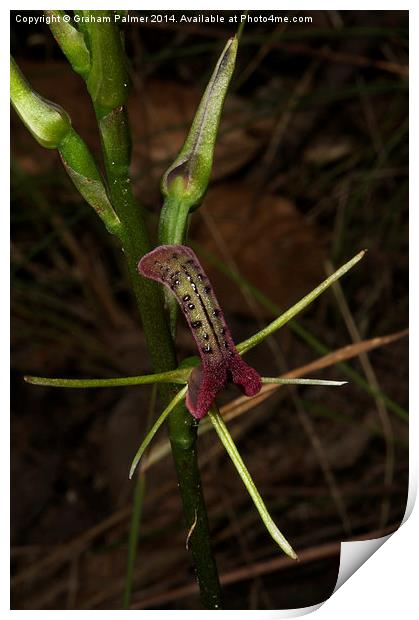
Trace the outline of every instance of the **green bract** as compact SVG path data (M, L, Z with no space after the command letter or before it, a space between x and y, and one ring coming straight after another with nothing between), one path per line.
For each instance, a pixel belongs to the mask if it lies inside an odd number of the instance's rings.
M238 43L237 38L233 37L227 43L219 59L203 96L186 140L178 156L162 177L162 193L167 198L174 198L182 201L183 205L193 208L199 205L206 192L211 172L215 145L219 123L224 102L234 69Z
M120 221L112 206L107 194L101 175L97 167L93 157L85 143L72 128L59 146L59 152L67 173L80 193L85 199L95 210L104 223L108 231L113 234L117 234L120 228Z
M71 128L71 120L65 111L59 106L43 98L35 91L31 87L12 57L11 57L10 88L12 105L23 122L33 136L41 146L52 149L57 148Z

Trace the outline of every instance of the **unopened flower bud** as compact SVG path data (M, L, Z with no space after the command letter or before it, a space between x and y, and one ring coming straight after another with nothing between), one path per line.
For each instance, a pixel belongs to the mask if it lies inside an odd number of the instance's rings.
M41 146L52 149L57 148L71 128L71 121L68 115L63 108L43 98L35 91L31 87L15 62L12 57L11 62L11 83L10 87L12 104L17 113L27 128Z
M187 138L178 156L162 177L162 192L165 198L176 198L180 200L191 208L198 206L202 200L208 187L219 123L224 102L234 69L238 43L237 38L233 37L227 43L218 61L201 101Z

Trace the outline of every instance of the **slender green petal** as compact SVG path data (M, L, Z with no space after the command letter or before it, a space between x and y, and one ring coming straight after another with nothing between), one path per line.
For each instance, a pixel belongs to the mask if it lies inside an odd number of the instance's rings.
M162 424L171 412L182 399L184 398L187 391L187 386L186 386L180 390L161 414L152 427L141 444L134 458L130 469L129 478L131 479L136 468L142 456Z
M88 73L90 66L90 54L85 42L84 35L78 30L68 21L64 18L66 14L64 10L45 10L45 14L50 20L49 27L55 39L72 66L75 72L79 73L83 78L87 78Z
M269 377L262 377L262 383L265 384L295 385L305 385L328 386L340 386L344 385L348 383L347 381L343 381L323 380L303 378L291 378Z
M58 147L71 128L71 120L63 108L43 98L35 91L31 87L13 58L11 58L10 69L10 92L12 105L24 124L40 145L46 148L53 149Z
M103 379L74 379L27 376L23 377L26 382L34 385L65 388L89 388L118 387L159 383L166 383L187 384L190 371L181 369L172 371L148 375L115 378Z
M214 405L208 414L213 425L221 441L226 449L250 495L268 531L280 547L287 555L293 559L297 559L297 555L276 525L272 519L246 467L243 462L239 453L216 405Z
M279 329L310 304L332 284L346 273L364 257L366 251L361 251L353 258L341 267L312 291L279 317L263 329L248 339L237 345L237 349L242 355L261 342L267 337Z

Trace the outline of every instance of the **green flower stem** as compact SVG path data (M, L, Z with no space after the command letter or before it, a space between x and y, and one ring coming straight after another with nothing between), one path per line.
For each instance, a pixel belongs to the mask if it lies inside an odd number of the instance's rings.
M103 379L74 379L25 376L24 380L28 383L40 386L44 386L64 388L92 388L115 387L122 387L160 383L183 384L187 383L188 377L191 371L180 369L178 370L148 375Z
M293 559L297 559L297 555L276 525L272 519L240 455L216 405L214 404L208 414L213 425L219 437L230 457L249 493L260 515L262 520L271 536L284 552Z
M183 244L185 240L186 236L188 217L190 209L182 200L177 197L167 197L164 202L159 219L159 233L158 235L159 245L174 244Z
M336 281L346 273L364 257L366 251L361 251L353 258L341 267L308 294L288 310L262 330L248 339L237 345L237 349L242 355L261 342L267 337L276 331L288 322L311 303Z
M201 602L205 609L221 609L221 589L216 565L211 546L208 518L203 493L198 463L197 440L198 423L187 410L183 402L176 407L168 418L169 432L173 457L174 456L186 523L188 529L187 548L191 551L199 585Z
M125 104L128 96L131 84L128 70L128 66L122 43L121 34L115 23L113 11L100 10L90 11L81 11L81 17L87 18L83 26L85 36L90 53L91 62L87 80L87 88L97 111L101 117Z
M125 105L100 118L97 111L102 147L111 203L121 223L120 238L130 277L132 287L140 314L154 370L159 373L176 368L176 357L162 302L162 294L156 283L139 276L137 266L139 259L151 249L146 227L143 208L134 199L129 171L130 157L130 136Z
M178 244L182 244L185 242L190 207L177 197L166 197L160 214L158 239L159 245ZM176 337L176 327L179 307L175 297L165 286L163 291L165 303L169 316L170 328L173 339Z
M179 391L153 425L140 446L133 460L130 470L130 479L142 456L164 421L168 418L172 452L175 460L181 494L188 530L188 545L191 550L199 584L202 604L207 609L218 609L221 605L221 592L216 564L213 556L210 542L208 518L204 500L201 490L201 482L197 459L196 441L198 424L186 409L182 402L187 390L187 385ZM188 427L188 432L181 435L178 428L179 424ZM176 438L173 442L173 428L176 433Z
M90 48L92 67L94 78L88 80L89 91L92 97L98 121L108 185L112 204L122 224L120 237L153 366L156 373L173 370L177 367L173 341L164 310L162 291L155 282L138 276L137 267L139 259L150 250L143 209L134 199L129 173L130 155L130 137L125 106L124 87L116 89L119 96L117 104L110 106L112 98L107 92L105 76L112 74L113 67L117 67L119 75L123 75L122 64L125 60L119 31L113 23L114 30L110 37L113 45L108 45L106 36L100 43L101 26L94 31L94 44ZM174 409L168 419L169 435L178 478L186 523L189 530L195 522L194 532L190 537L190 544L201 593L201 600L204 607L213 609L220 606L220 588L217 570L211 549L208 522L196 454L196 429L194 420L184 406L180 405ZM171 385L162 385L159 394L166 406L170 402L176 389ZM92 41L91 32L87 38Z

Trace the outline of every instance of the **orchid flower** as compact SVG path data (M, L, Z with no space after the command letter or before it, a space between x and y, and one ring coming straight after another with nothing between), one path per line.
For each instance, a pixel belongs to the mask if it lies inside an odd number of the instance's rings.
M186 398L186 406L193 416L199 420L207 414L218 392L224 388L229 380L239 386L247 396L254 396L260 391L262 384L260 376L256 371L242 360L235 346L225 318L208 279L194 252L188 247L180 245L168 245L158 247L140 260L138 267L140 274L163 284L172 291L178 301L196 342L201 359L201 364L193 369L188 381L188 390Z
M274 523L240 455L216 405L215 398L218 393L230 380L239 385L247 396L257 395L263 383L326 385L340 386L347 382L310 379L284 379L280 377L262 377L240 357L292 319L330 286L362 259L366 251L360 252L321 283L307 295L267 326L243 342L235 346L221 309L210 283L193 251L185 245L159 246L139 261L139 270L142 275L160 282L172 291L182 309L198 347L202 363L188 368L183 364L173 371L149 375L107 379L63 379L26 376L25 380L32 384L57 387L82 388L140 385L155 383L167 383L183 385L155 422L141 444L133 460L129 474L131 478L142 456L163 423L177 405L185 399L188 410L198 421L208 413L215 430L227 451L253 500L268 531L284 552L293 559L297 557L293 549Z

